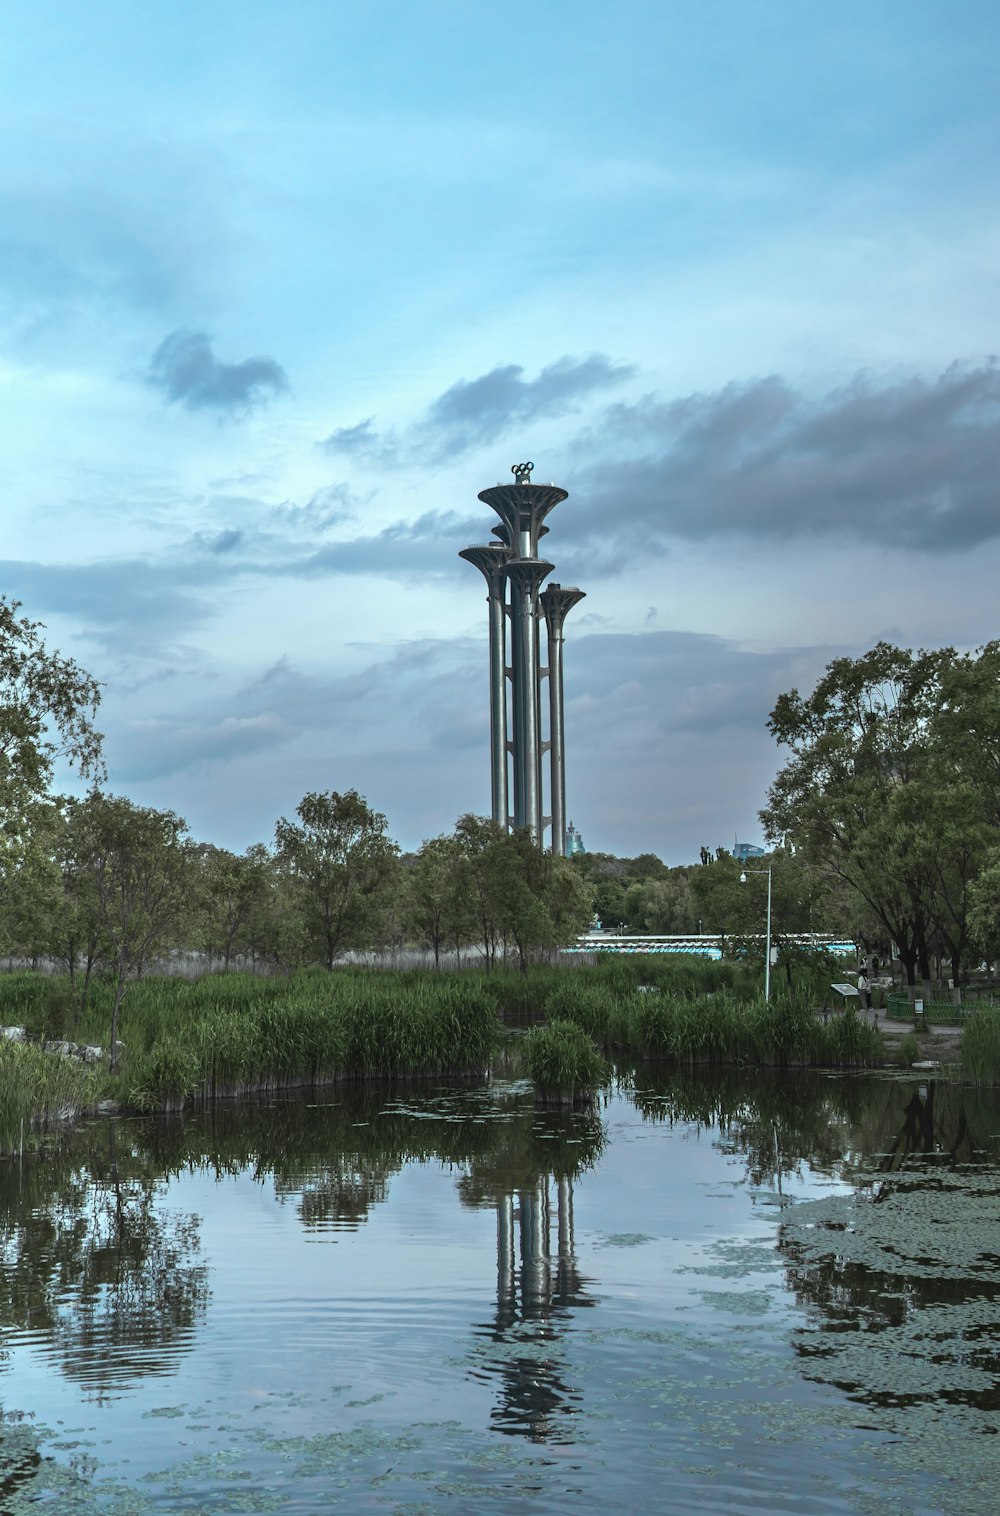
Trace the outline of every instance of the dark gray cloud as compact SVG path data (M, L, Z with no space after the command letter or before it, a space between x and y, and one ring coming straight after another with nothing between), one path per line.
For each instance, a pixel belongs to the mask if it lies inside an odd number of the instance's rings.
M342 455L365 462L390 467L400 461L400 449L395 431L380 432L375 425L374 416L352 426L338 428L326 438L322 445L329 452Z
M161 392L169 403L179 402L191 410L205 409L231 413L244 411L265 399L288 390L287 377L282 367L272 358L254 357L235 363L224 362L214 355L209 336L204 332L177 330L167 336L153 354L147 376L150 383Z
M158 652L179 638L185 640L217 611L212 588L219 574L218 556L208 553L200 564L190 561L181 577L169 561L151 562L142 559L105 560L89 564L44 564L21 561L0 562L0 577L11 592L40 616L56 615L77 622L82 635L111 654L143 655Z
M372 535L332 541L313 552L286 559L282 572L294 577L320 577L332 574L375 574L389 578L413 579L414 575L437 579L469 572L457 557L459 549L472 541L489 540L489 524L481 518L461 515L454 512L426 512L414 521L399 521Z
M116 782L149 786L149 794L187 815L199 836L234 847L270 837L278 810L289 813L306 789L358 787L388 818L391 832L405 847L450 828L461 811L489 809L489 728L486 636L404 642L389 653L375 648L352 673L307 673L282 657L240 687L193 694L179 713L135 722L130 703L108 711L108 752ZM687 632L574 635L571 623L566 648L568 793L570 812L592 848L629 853L652 850L673 861L694 860L701 844L731 843L734 832L753 841L759 834L755 817L781 757L766 730L767 715L781 691L810 685L841 648L790 648L751 653L722 638Z
M388 655L376 656L354 673L321 675L303 672L284 655L251 680L225 694L213 689L211 699L170 717L120 721L110 738L116 774L121 781L144 781L225 764L284 748L318 731L343 755L372 750L391 751L399 745L403 730L421 747L466 746L477 741L480 722L469 718L480 683L475 656L479 646L468 640L426 640L404 643Z
M355 520L360 510L373 497L356 495L346 483L340 483L317 490L304 505L285 504L274 509L270 518L274 525L286 530L290 528L315 535Z
M744 534L759 540L848 534L862 541L928 551L965 548L1000 534L996 479L1000 478L1000 372L991 361L978 367L955 364L934 381L911 377L883 383L861 374L848 387L814 401L775 376L665 402L654 396L608 408L600 425L576 442L577 454L603 454L601 462L582 471L574 482L578 522L607 543L608 512L613 511L614 539L622 549L661 549L673 538L707 539L718 534Z
M420 461L442 461L494 441L512 428L572 413L588 398L628 380L634 373L632 366L615 363L599 352L581 360L566 355L543 369L535 379L525 379L522 365L502 365L472 380L459 380L432 402L423 416L402 434L377 429L373 416L355 425L336 429L324 442L325 449L383 466L399 466Z
M459 380L433 403L420 425L429 441L434 441L445 455L453 455L497 439L516 424L529 424L537 419L558 417L576 410L582 400L623 382L635 372L631 366L614 364L604 354L594 354L580 361L565 356L542 370L535 380L526 381L521 365L501 366L472 381Z

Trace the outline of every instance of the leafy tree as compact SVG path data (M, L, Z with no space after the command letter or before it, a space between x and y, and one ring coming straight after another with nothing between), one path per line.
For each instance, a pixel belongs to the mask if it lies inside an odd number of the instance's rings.
M959 730L973 720L974 693L989 687L974 663L949 649L916 653L881 643L860 658L834 660L810 697L793 690L780 698L771 714L770 729L792 756L771 787L768 807L760 814L769 839L788 838L817 867L850 889L899 953L911 984L918 974L929 980L931 949L939 941L952 960L955 982L968 941L969 888L982 862L989 837L976 791L988 786L989 765L980 766L979 777L962 772L972 756ZM965 695L965 706L958 704L955 690Z
M342 794L335 791L307 794L296 809L297 823L281 817L276 826L275 843L278 857L287 868L294 884L297 907L311 951L331 970L338 956L346 950L367 947L380 930L380 922L397 879L397 849L386 833L386 816L372 810L354 789Z
M200 945L212 961L220 958L227 971L233 959L247 951L269 894L270 855L264 844L255 844L239 855L208 845L198 846L198 876L196 926Z
M496 851L507 836L506 831L490 819L468 813L459 818L454 832L459 852L459 891L469 913L468 940L480 942L488 969L495 963L502 931L499 912L501 903L494 873Z
M93 725L100 698L99 685L73 661L47 649L41 637L42 625L20 615L20 602L0 596L0 910L4 918L0 931L9 950L25 951L30 958L38 957L58 900L51 842L53 816L46 802L56 760L61 758L85 777L102 778L101 737Z
M665 935L678 935L696 932L703 913L701 904L692 884L689 868L682 866L664 871L663 878L651 877L630 887L626 897L627 918L633 929Z
M93 727L101 694L97 682L70 659L48 650L41 639L42 625L20 616L20 602L0 596L0 816L7 831L18 828L27 805L47 793L56 759L61 757L85 777L102 777L101 734Z
M110 1034L112 1071L117 1067L117 1032L121 1005L129 978L138 976L151 955L166 945L184 910L192 874L191 850L184 821L173 813L138 807L126 799L94 792L77 807L74 830L76 854L72 864L83 909L90 914L90 928L106 945L106 962L114 973L115 987Z
M433 952L435 968L440 968L440 952L450 944L457 946L468 940L471 917L462 889L462 848L457 837L439 837L424 842L405 870L405 918L409 930L415 940Z
M491 880L495 903L495 917L502 937L514 945L522 971L526 971L529 959L538 952L555 949L572 941L590 924L593 909L591 894L565 859L538 848L527 829L497 839L490 848Z
M58 806L48 801L32 801L22 813L19 826L0 830L0 950L28 959L34 965L51 950L60 914L62 892L60 872L54 857L56 842L63 825Z

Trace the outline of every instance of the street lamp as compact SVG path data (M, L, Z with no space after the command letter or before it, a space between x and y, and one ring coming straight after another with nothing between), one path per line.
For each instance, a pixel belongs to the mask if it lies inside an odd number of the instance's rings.
M739 877L741 885L747 883L747 873L766 874L767 882L766 953L765 964L765 1000L769 1002L769 993L771 950L771 904L772 896L771 892L772 884L771 878L772 872L771 868L765 869L754 869L742 871Z

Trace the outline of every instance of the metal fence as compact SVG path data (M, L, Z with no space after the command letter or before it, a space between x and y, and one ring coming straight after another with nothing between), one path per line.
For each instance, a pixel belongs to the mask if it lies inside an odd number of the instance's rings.
M969 1016L981 1007L987 1006L991 1007L997 1004L992 991L988 996L974 996L963 990L965 998L960 1005L951 1000L922 1000L922 1018L925 1025L937 1025L962 1026ZM917 1010L914 1002L908 995L899 993L886 996L886 1019L898 1021L913 1021L915 1025L921 1014Z

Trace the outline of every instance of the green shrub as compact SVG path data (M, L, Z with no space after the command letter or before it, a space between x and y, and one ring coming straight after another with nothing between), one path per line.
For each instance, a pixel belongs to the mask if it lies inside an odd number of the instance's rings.
M898 1044L897 1051L897 1062L903 1067L909 1067L919 1058L920 1050L919 1040L916 1034L912 1031L905 1034Z
M544 1026L532 1028L525 1037L523 1052L529 1076L541 1097L563 1103L571 1103L574 1099L592 1094L608 1077L608 1071L600 1052L584 1031L574 1021L554 1020Z

